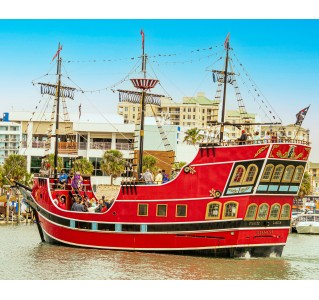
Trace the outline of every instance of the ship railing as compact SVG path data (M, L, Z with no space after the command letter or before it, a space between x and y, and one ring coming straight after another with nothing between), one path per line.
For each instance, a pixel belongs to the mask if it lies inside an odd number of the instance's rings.
M220 141L214 142L203 142L199 144L199 146L205 148L205 147L218 146L226 146L247 145L267 144L272 143L287 143L292 144L290 143L297 144L306 145L310 146L311 143L308 141L297 139L286 138L282 139L280 138L276 138L278 139L266 139L252 140L240 141L236 139L232 140L226 140L219 142Z

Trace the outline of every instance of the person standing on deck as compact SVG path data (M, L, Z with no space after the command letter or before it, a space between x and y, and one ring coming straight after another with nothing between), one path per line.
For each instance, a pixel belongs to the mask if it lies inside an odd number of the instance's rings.
M162 184L163 176L161 170L159 170L158 173L155 178L155 183L158 184Z
M144 174L143 175L143 179L144 177L145 184L152 184L154 179L153 180L153 176L149 169L148 168Z

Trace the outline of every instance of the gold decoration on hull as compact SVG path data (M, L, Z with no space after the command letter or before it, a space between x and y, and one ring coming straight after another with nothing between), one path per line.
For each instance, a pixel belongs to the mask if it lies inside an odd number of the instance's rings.
M254 158L255 158L265 150L270 147L268 146L270 145L266 145L266 146L259 148L255 155L254 154Z

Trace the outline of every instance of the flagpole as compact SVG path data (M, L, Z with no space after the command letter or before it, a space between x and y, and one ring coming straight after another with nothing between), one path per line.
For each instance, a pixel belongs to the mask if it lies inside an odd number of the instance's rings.
M224 136L224 128L225 114L226 96L227 78L228 65L229 47L229 34L228 34L224 43L224 45L226 49L226 58L225 65L224 84L223 97L222 110L221 119L220 136L220 144L223 140Z
M56 119L55 138L55 143L54 162L54 180L56 184L57 179L58 157L58 153L59 133L59 108L60 96L61 76L61 67L60 48L60 42L58 46L57 61L57 81L56 106L57 104L56 111Z

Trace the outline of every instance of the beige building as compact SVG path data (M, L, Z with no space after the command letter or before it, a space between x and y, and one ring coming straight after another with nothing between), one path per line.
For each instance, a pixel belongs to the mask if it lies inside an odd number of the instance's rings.
M308 164L310 179L311 177L311 190L310 194L319 196L319 163L315 163L309 162Z
M217 121L220 101L218 100L211 100L206 97L204 93L198 93L196 97L184 97L182 103L173 102L170 98L162 98L161 107L153 106L155 114L163 120L164 119L166 124L182 126L194 128L205 129L210 122ZM118 105L118 114L123 115L125 123L136 123L139 117L140 109L140 105L128 102L120 102ZM147 104L145 115L150 116L154 115L151 107Z
M267 132L267 131L272 132L277 132L277 136L280 137L284 136L288 139L297 140L302 141L309 142L309 136L310 132L309 129L305 129L299 126L293 125L295 124L291 124L286 126L278 125L273 125L261 126L261 137L264 137Z

